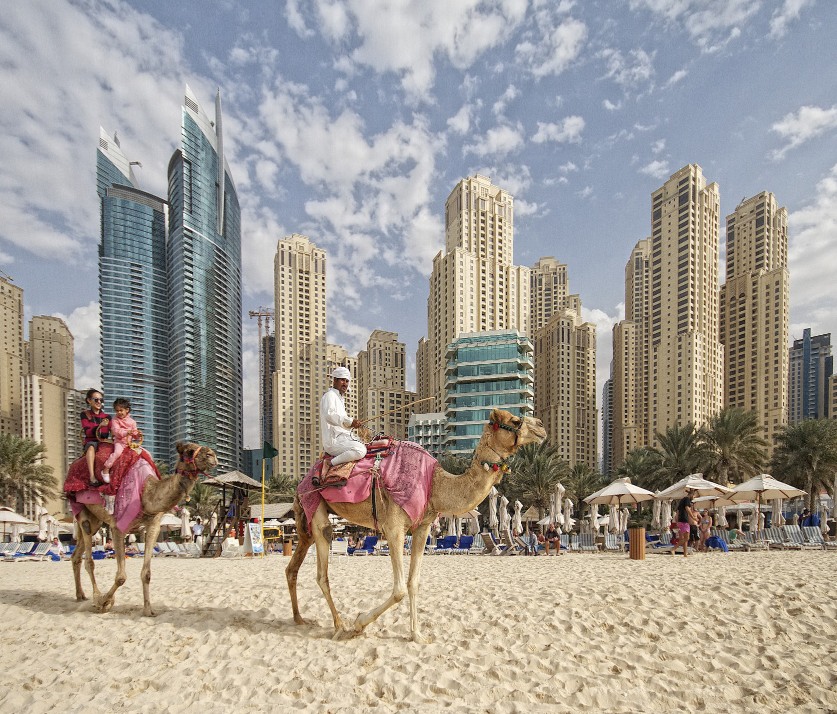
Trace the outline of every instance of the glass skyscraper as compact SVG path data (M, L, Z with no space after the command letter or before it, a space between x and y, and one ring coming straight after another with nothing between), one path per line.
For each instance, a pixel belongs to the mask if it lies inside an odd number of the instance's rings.
M99 248L99 292L101 311L102 388L105 396L105 410L112 414L111 404L116 397L127 397L132 405L132 413L144 435L144 445L154 456L163 460L169 459L169 324L166 259L167 208L165 200L138 189L131 165L121 150L117 137L110 138L101 128L97 156L97 188L101 209L101 240Z
M533 347L531 341L516 330L463 334L447 347L445 414L447 421L447 432L444 442L444 451L467 456L476 448L492 410L499 407L517 416L531 416L534 410L533 378L534 374Z
M242 430L242 326L240 212L236 190L224 157L220 92L216 96L214 122L204 112L187 85L182 113L182 147L174 152L168 167L169 204L168 291L170 322L171 442L187 439L211 446L215 449L221 471L241 468Z
M138 189L129 163L116 141L101 133L97 158L97 186L102 208L102 239L100 247L100 287L103 381L106 403L120 395L129 398L146 446L157 459L174 462L176 441L189 440L210 446L216 451L221 472L242 467L242 340L240 212L236 190L224 157L220 95L216 95L214 121L208 117L187 85L182 110L181 147L175 151L168 165L168 202Z

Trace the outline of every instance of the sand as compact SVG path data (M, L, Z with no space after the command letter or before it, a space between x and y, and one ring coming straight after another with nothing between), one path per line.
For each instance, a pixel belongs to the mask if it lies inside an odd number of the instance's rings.
M826 552L700 554L686 559L656 554L638 562L613 554L548 557L427 556L424 562L419 614L430 645L410 643L407 601L386 613L356 640L331 641L331 618L314 579L314 561L310 554L300 573L300 604L312 626L294 626L284 579L285 558L223 560L156 558L153 564L152 598L158 617L142 618L138 558L128 562L128 580L109 615L93 613L90 602L75 602L70 562L0 563L3 665L0 669L0 712L222 712L243 711L356 712L360 711L543 712L595 711L610 712L837 712L837 606L834 595L837 554ZM341 558L332 564L330 578L338 608L351 616L385 599L392 574L387 557ZM116 564L109 560L96 563L101 585L112 581Z

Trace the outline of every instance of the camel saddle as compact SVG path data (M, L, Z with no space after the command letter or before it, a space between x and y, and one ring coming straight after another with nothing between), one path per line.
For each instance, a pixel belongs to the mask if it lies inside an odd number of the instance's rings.
M319 468L312 477L312 484L317 488L332 487L341 488L346 485L358 460L352 460L336 466L332 466L332 456L324 451L319 460ZM389 455L394 441L393 437L386 436L374 440L366 444L367 450L366 456L375 456L382 459Z

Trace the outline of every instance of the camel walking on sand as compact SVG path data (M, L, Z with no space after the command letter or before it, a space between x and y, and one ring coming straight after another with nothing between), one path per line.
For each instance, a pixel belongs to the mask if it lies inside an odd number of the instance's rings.
M304 510L297 495L293 502L299 543L286 569L286 573L295 623L304 624L298 607L297 592L298 571L311 544L316 546L317 582L324 595L332 614L336 639L356 636L388 609L402 600L409 592L411 637L414 642L427 643L420 631L417 613L417 600L422 559L429 529L438 515L454 516L463 514L473 509L487 497L492 487L501 481L507 459L522 445L542 442L547 435L540 421L531 417L517 417L504 410L495 409L491 414L468 470L461 475L452 475L437 465L434 470L429 502L419 522L414 525L406 512L391 499L383 488L378 492L376 503L377 523L373 515L371 498L359 503L328 503L322 500L312 518L310 533ZM380 529L388 542L393 574L393 592L381 605L358 615L353 624L345 625L332 599L328 576L328 562L332 533L329 512L358 525ZM405 536L411 528L413 534L409 576L405 587L403 562Z
M114 516L101 505L86 504L77 517L80 537L72 558L77 600L86 600L81 583L81 565L85 552L91 555L83 560L92 583L95 606L100 612L107 612L114 606L116 590L126 582L125 557L125 535L144 526L146 546L141 574L143 589L143 616L155 616L150 601L151 561L153 548L159 534L162 515L167 512L192 491L200 474L205 473L217 466L217 459L213 450L196 444L179 442L176 446L179 455L175 473L161 480L152 476L145 482L141 497L142 508L139 514L125 531L118 530ZM115 580L109 591L103 595L99 589L94 574L94 561L92 557L92 535L99 529L102 523L107 523L112 530L117 569ZM141 459L134 464L140 467L148 464Z

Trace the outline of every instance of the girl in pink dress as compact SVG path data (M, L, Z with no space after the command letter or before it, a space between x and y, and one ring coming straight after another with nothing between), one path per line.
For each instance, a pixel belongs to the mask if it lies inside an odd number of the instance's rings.
M130 415L131 405L128 399L118 397L113 404L115 416L110 420L110 433L113 439L114 451L104 464L101 477L105 483L110 483L110 476L109 472L126 447L130 447L132 443L139 435L136 422Z

